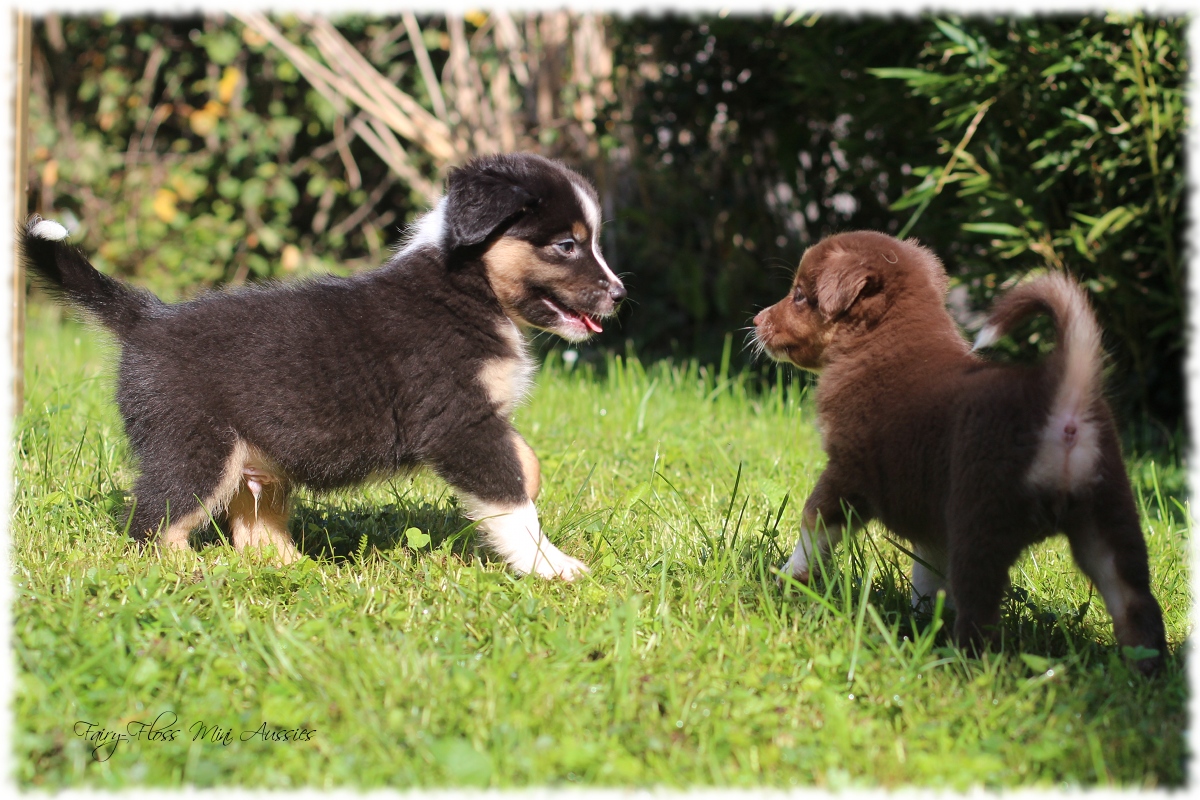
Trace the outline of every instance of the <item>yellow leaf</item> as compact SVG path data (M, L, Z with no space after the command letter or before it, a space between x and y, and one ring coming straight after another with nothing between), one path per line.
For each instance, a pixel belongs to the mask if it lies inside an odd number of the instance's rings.
M176 194L179 199L185 202L191 202L197 199L200 189L204 188L206 184L202 177L197 180L197 176L189 174L186 178L183 174L174 174L170 180L170 187Z
M197 135L202 137L206 136L215 130L217 120L216 116L205 110L195 110L189 117L189 124L193 132Z
M52 187L57 183L59 174L58 162L54 159L51 159L43 166L41 179L44 186L48 187Z
M287 272L294 272L298 267L301 260L301 253L298 247L293 244L288 244L283 248L281 256L281 265L283 270Z
M481 28L486 22L488 18L487 14L479 10L473 10L465 13L463 18L477 28Z
M251 47L258 48L264 46L267 42L266 38L249 27L245 27L242 31L242 37L244 42Z
M222 104L228 104L232 100L235 91L242 77L241 71L237 68L233 66L227 66L224 70L218 86L218 96Z
M218 119L224 112L224 105L215 101L209 101L203 109L193 110L189 115L189 125L195 134L202 137L207 136L215 130Z
M177 195L172 191L168 189L158 189L155 195L153 203L153 209L157 217L163 222L168 224L172 222L177 215L176 201Z

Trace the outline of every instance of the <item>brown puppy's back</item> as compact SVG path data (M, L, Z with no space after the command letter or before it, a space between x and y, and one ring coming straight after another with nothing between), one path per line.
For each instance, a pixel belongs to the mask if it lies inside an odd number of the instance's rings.
M849 524L875 518L914 543L923 563L914 566L913 590L934 588L947 577L958 613L954 635L963 644L995 639L1007 571L1025 547L1056 532L1066 533L1079 566L1096 582L1111 613L1119 643L1158 650L1161 656L1140 662L1144 669L1155 669L1166 647L1161 614L1149 588L1147 555L1112 416L1102 396L1100 333L1082 290L1066 276L1051 274L1018 287L999 301L975 348L984 347L1033 313L1048 312L1056 324L1057 348L1043 363L1031 367L990 364L971 353L943 305L947 281L937 257L920 246L870 231L829 237L805 253L790 295L756 317L758 340L772 356L821 373L816 400L829 462L805 506L799 543L785 569L800 580L809 580L811 559L835 544Z

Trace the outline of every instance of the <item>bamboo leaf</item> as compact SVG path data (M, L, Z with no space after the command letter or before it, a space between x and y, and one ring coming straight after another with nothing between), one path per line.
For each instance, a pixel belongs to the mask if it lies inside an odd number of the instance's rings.
M999 223L966 223L961 225L961 229L968 232L979 233L1000 236L1016 237L1024 235L1022 229L1009 224Z
M1084 239L1089 244L1097 240L1109 230L1118 231L1125 227L1133 218L1133 214L1124 206L1118 206L1105 214L1094 224Z

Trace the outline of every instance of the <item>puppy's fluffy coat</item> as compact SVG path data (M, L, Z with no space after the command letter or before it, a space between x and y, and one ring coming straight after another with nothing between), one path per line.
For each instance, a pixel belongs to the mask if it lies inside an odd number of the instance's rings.
M65 243L66 231L54 221L32 219L21 236L26 262L44 284L115 332L121 346L117 399L139 468L130 530L134 537L187 549L189 533L213 515L227 526L236 547L273 544L286 561L299 556L286 529L289 488L298 484L326 490L425 464L452 485L489 545L517 572L572 579L587 568L552 545L542 533L533 503L540 481L537 458L509 421L534 371L520 328L538 327L578 342L601 329L597 319L611 314L626 291L600 255L598 199L589 183L561 164L528 154L483 157L449 173L447 195L418 225L408 244L384 267L355 276L206 294L190 302L170 305L95 271L81 252Z
M1160 655L1138 663L1147 672L1157 668L1166 649L1161 610L1151 592L1147 553L1130 484L1125 473L1112 414L1102 396L1101 334L1081 288L1062 274L1051 274L1019 286L998 300L974 348L986 347L1033 313L1049 313L1057 331L1056 351L1035 367L990 363L973 355L944 306L947 278L937 257L917 244L870 231L830 236L805 252L789 295L755 317L757 340L770 356L820 373L816 401L828 464L804 506L799 544L782 571L807 583L812 562L843 536L852 510L855 525L875 518L914 544L914 552L933 569L913 561L913 604L934 594L948 578L950 598L957 611L954 634L960 644L994 643L1008 570L1025 547L1060 531L1067 535L1077 564L1095 582L1111 615L1119 644L1156 649Z

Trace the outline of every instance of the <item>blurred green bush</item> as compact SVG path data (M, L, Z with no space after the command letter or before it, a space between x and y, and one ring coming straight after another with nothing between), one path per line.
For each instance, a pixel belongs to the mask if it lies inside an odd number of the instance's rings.
M913 93L941 110L939 162L926 158L912 173L922 179L891 207L909 216L904 229L931 240L955 264L958 277L983 304L1032 266L1066 269L1086 283L1108 335L1106 343L1115 357L1115 390L1126 405L1172 419L1183 413L1184 203L1183 133L1186 127L1184 21L1112 15L991 20L936 20L918 69L874 69L879 77L903 80Z
M771 16L647 15L608 19L604 35L613 59L608 103L580 105L568 61L554 64L566 81L554 102L596 134L584 144L543 119L532 140L595 178L605 204L605 254L630 283L632 301L597 347L619 346L627 338L646 356L672 354L716 362L731 330L739 340L753 313L783 294L804 247L837 230L869 228L916 236L941 255L956 285L953 306L965 323L1020 274L1042 267L1066 268L1086 281L1110 339L1118 398L1127 418L1154 417L1173 427L1182 415L1184 181L1180 154L1186 122L1184 20L1117 15L1002 18L848 18L796 12ZM106 270L133 277L168 297L219 284L315 272L352 270L379 263L424 200L401 182L285 58L253 31L226 17L45 17L36 27L32 208L66 219ZM422 103L430 102L399 18L338 17L337 28L379 72ZM422 39L438 72L448 63L444 18L428 18ZM516 19L528 42L566 34L532 15ZM514 89L512 102L540 110L545 99L536 79ZM481 75L522 66L517 56L485 52ZM475 43L494 26L490 15L474 12L463 23ZM275 20L288 39L315 55L295 18ZM435 164L412 151L421 173L439 181Z
M348 140L331 105L302 81L293 65L250 29L211 17L120 17L47 17L34 28L38 49L31 108L35 208L65 218L104 270L135 277L168 298L211 285L311 272L346 271L380 260L413 206L409 190L389 175L385 164L360 139ZM412 77L390 22L354 17L346 21L350 36L370 46L368 53L399 83Z

